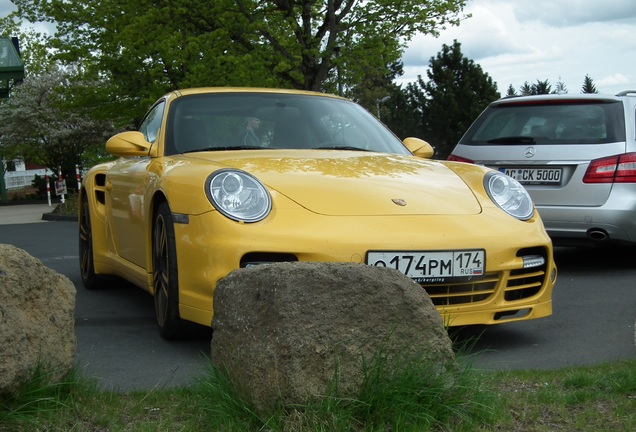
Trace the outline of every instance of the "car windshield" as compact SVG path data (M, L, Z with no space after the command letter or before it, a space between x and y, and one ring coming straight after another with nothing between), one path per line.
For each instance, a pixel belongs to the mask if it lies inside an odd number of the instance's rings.
M222 92L181 96L170 104L165 141L165 155L192 152L252 149L320 149L353 150L400 154L410 154L398 138L368 112L355 103L330 97L276 93Z
M488 108L469 129L460 142L469 145L518 144L595 144L625 141L625 130L622 103L615 101L610 102L598 101L557 101L512 102L494 105Z

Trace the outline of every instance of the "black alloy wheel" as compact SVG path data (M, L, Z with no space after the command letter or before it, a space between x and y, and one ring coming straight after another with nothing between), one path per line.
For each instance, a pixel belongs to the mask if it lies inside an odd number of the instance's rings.
M81 203L79 226L79 246L80 268L81 278L84 286L88 289L95 289L100 287L104 279L95 273L94 266L93 239L89 205L87 196L83 192Z
M155 311L160 333L165 339L176 339L181 337L184 330L184 323L179 316L178 303L178 273L176 255L174 227L171 212L167 203L163 202L159 205L154 219L152 248L153 260L153 280Z

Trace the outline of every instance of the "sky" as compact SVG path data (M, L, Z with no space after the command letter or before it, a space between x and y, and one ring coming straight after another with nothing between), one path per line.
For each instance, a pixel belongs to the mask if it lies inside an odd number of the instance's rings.
M442 30L438 38L428 35L417 36L410 41L403 57L404 74L397 82L401 84L417 81L418 75L427 80L426 72L431 59L441 51L443 44L452 45L455 39L461 44L462 55L479 65L496 82L500 94L505 95L510 84L518 91L525 82L532 83L548 80L554 90L558 81L564 82L569 93L580 93L586 74L591 77L599 92L614 94L623 90L636 90L636 0L467 0L467 6L464 12L473 15L458 26ZM4 16L15 8L9 0L0 0L0 16Z
M452 45L455 39L460 43L463 56L480 65L483 71L489 75L497 85L499 92L504 96L511 84L517 92L526 81L531 84L547 79L554 89L558 81L565 83L568 93L580 93L586 74L590 76L599 92L613 94L623 90L636 90L636 0L468 0L464 12L473 15L458 26L444 29L438 38L431 36L417 36L410 42L403 58L405 74L398 80L400 84L416 81L419 75L425 80L431 57L435 57L442 49L443 44Z

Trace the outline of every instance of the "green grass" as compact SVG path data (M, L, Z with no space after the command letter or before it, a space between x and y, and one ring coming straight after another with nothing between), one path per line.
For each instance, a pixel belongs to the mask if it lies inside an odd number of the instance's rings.
M31 380L16 391L9 395L0 396L0 431L38 430L38 426L42 421L47 422L49 418L54 418L60 414L68 412L77 405L77 397L81 395L94 395L98 393L97 387L88 381L83 379L73 370L61 382L52 382L51 374L38 369Z
M513 425L517 428L512 430L535 431L562 430L571 431L636 431L636 360L587 367L575 367L545 372L513 372L497 374L498 386L503 395L509 398L510 414L506 419L505 425Z
M246 398L237 393L225 374L212 367L189 388L123 393L99 390L95 383L73 372L60 384L50 384L40 375L14 395L0 399L0 432L61 431L91 432L102 431L220 431L224 432L263 431L299 432L304 431L358 431L362 432L419 431L629 431L636 430L636 360L594 366L545 371L483 372L468 365L447 367L439 374L429 374L430 364L417 363L398 369L376 362L365 367L366 380L360 393L356 398L338 396L337 385L325 396L302 406L279 406L269 413L258 413Z

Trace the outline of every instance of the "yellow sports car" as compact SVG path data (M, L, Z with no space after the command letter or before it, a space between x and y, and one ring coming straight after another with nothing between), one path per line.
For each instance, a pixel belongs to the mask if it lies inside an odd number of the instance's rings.
M216 283L234 269L275 262L300 261L347 262L395 268L422 284L448 325L491 324L544 317L552 314L551 297L556 275L551 242L527 192L515 179L481 166L432 160L433 148L421 139L407 138L402 142L366 110L346 99L326 94L285 90L234 88L206 88L175 91L164 96L151 107L138 130L118 134L107 141L106 149L120 159L92 167L82 183L79 223L80 268L85 287L93 288L104 282L104 275L120 276L154 295L157 320L163 338L178 338L196 324L210 327L213 316L213 293Z

